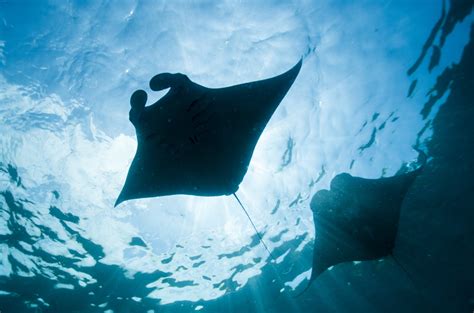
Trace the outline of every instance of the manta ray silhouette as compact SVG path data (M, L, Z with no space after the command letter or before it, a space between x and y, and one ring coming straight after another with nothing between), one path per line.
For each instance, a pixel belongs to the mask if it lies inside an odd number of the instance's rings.
M402 203L412 183L423 168L422 164L418 169L407 173L379 179L366 179L352 176L346 173L339 174L332 179L329 190L320 190L313 197L311 201L316 234L313 253L313 261L312 270L308 285L299 295L305 292L316 278L330 267L345 262L371 260L379 259L393 254L398 228L399 219ZM423 165L425 163L425 157L423 153L420 156ZM401 266L395 257L395 262Z
M292 69L278 76L269 79L216 89L204 87L191 81L188 77L182 74L161 73L153 77L150 82L150 88L155 91L171 88L167 94L151 106L146 106L147 94L142 90L135 91L130 98L131 107L129 118L136 130L138 146L123 188L114 206L127 200L142 198L181 194L204 196L234 195L245 175L257 142L266 125L298 75L302 63L301 59Z

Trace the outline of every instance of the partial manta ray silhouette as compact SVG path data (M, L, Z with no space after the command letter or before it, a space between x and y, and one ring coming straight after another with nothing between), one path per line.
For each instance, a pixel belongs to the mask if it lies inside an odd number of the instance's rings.
M259 235L258 231L235 193L238 189L247 171L256 144L267 123L297 77L302 64L301 59L292 69L276 77L224 88L208 88L192 82L186 75L166 73L155 75L150 82L150 88L155 91L171 88L167 94L150 106L145 106L148 94L142 90L135 91L130 98L131 107L129 118L136 130L138 146L123 188L116 202L115 207L126 200L180 194L203 196L234 195Z
M392 256L395 262L408 274L393 254L398 228L401 206L406 194L414 180L421 171L426 159L424 152L420 156L422 166L408 173L396 175L392 177L376 179L368 179L352 176L346 173L339 174L332 179L329 190L320 190L313 197L311 201L316 234L314 245L312 270L308 284L298 296L304 293L315 279L330 267L345 262L371 260Z

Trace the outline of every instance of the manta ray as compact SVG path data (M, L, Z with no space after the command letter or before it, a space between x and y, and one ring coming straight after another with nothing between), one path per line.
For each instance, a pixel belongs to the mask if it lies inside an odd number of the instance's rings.
M330 184L330 190L320 190L313 196L310 206L312 210L316 234L314 243L312 271L308 284L299 295L305 292L316 278L329 268L340 263L355 261L374 260L389 256L393 257L396 263L401 266L393 254L398 228L401 206L411 185L422 169L426 156L422 153L419 158L422 162L421 166L410 172L389 177L376 179L369 179L351 176L345 172L334 177Z
M200 196L218 196L235 194L247 171L255 147L259 138L272 115L292 85L298 74L302 63L301 59L295 66L286 72L273 78L222 88L207 88L192 81L184 74L161 73L153 77L149 82L151 90L157 91L169 88L167 94L153 104L146 106L147 94L144 90L137 90L131 95L129 119L135 128L138 143L136 153L128 172L124 186L116 201L115 206L127 200L181 194Z

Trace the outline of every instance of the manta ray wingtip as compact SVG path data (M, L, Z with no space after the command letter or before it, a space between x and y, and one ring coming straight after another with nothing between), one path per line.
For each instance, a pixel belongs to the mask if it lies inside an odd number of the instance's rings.
M124 197L122 193L118 196L118 197L114 205L114 208L121 204L122 203L128 200L128 199Z
M285 80L288 85L287 86L287 90L291 87L293 83L296 79L299 73L302 66L303 61L302 57L293 67L286 72L280 75L279 77Z
M296 78L296 77L299 73L300 69L301 69L303 61L303 58L298 59L300 60L287 72L294 73L294 77Z
M299 67L300 68L301 68L303 61L303 57L301 57L295 66Z

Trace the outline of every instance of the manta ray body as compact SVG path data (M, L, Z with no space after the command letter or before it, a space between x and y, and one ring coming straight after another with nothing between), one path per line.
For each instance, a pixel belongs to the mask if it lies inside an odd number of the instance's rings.
M311 205L316 233L314 245L312 270L308 285L300 294L304 293L316 278L332 266L345 262L374 260L389 256L393 257L396 263L401 266L393 254L398 231L398 226L402 204L413 182L422 170L427 157L422 153L419 158L422 165L415 170L390 177L371 179L356 177L343 173L334 177L330 185L330 190L320 190L312 198Z
M161 73L153 77L150 82L150 88L154 91L170 88L167 94L152 105L146 106L147 94L144 90L136 90L131 97L129 118L136 130L138 145L123 188L116 202L116 206L126 200L179 194L203 196L231 195L237 191L247 171L255 147L260 136L272 115L292 85L298 74L302 63L301 59L295 66L288 71L273 78L222 88L208 88L193 82L184 74Z

